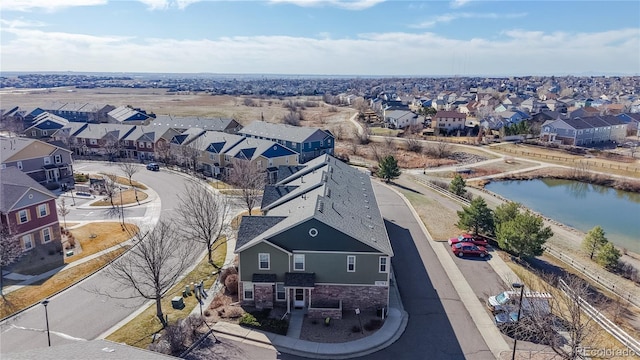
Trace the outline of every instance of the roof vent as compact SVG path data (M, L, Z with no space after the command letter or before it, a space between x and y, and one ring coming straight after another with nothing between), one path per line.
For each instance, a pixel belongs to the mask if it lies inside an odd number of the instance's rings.
M330 198L331 196L331 190L332 189L328 188L327 187L326 196Z
M323 212L324 208L324 203L320 201L319 200L317 207L317 212L318 210L321 214Z

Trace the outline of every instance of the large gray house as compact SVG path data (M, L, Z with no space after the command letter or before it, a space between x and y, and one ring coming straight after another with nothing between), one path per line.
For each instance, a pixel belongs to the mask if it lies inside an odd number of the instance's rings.
M540 138L546 141L552 142L556 142L567 145L582 146L588 146L594 144L600 144L606 142L620 142L624 141L627 131L627 123L615 116L609 115L603 115L599 116L579 117L577 118L550 120L545 122L542 126Z
M300 127L282 124L270 123L262 121L255 121L240 130L239 134L249 137L274 141L298 153L299 157L298 162L302 164L308 161L324 154L334 155L335 138L329 131L318 128L310 127Z
M306 308L310 316L327 316L327 308L335 309L331 317L340 317L342 311L355 309L374 310L389 307L389 272L393 253L384 223L368 175L328 155L324 155L308 162L303 166L292 166L278 173L286 177L274 184L266 187L261 205L263 216L244 216L239 227L235 253L239 255L239 291L241 303L259 308L286 307L288 312L293 308Z

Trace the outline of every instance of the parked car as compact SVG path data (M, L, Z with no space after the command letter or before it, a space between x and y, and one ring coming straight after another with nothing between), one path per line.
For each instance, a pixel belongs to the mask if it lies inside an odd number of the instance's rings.
M452 245L451 246L452 251L455 255L459 257L470 256L478 256L483 258L489 254L485 247L476 245L468 242L459 242Z
M159 171L159 164L153 162L148 164L147 163L146 168L149 170L155 171Z
M517 311L520 299L520 291L510 290L508 291L504 291L487 299L487 307L494 313L504 313ZM523 293L522 313L530 313L534 312L547 314L551 312L549 301L551 297L550 293L530 292Z
M473 243L474 245L486 247L488 245L488 241L484 237L477 235L473 235L465 233L466 234L462 234L455 238L451 238L448 240L448 244L451 245L462 242L466 242Z

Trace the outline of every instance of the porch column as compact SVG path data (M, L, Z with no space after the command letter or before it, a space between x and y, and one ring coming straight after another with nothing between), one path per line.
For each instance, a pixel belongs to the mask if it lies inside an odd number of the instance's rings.
M287 288L285 293L286 293L287 312L288 313L290 313L290 295L291 289L289 288Z
M313 289L308 289L308 304L307 308L310 309L311 307L311 290Z

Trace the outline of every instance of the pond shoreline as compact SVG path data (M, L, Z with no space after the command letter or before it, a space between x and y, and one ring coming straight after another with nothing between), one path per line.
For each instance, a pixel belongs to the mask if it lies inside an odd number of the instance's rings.
M640 194L640 179L620 178L615 178L604 175L565 169L551 168L541 169L526 172L503 175L489 180L485 180L478 182L478 186L483 188L492 181L528 180L551 178L566 180L571 180L608 187L617 190L626 191Z

